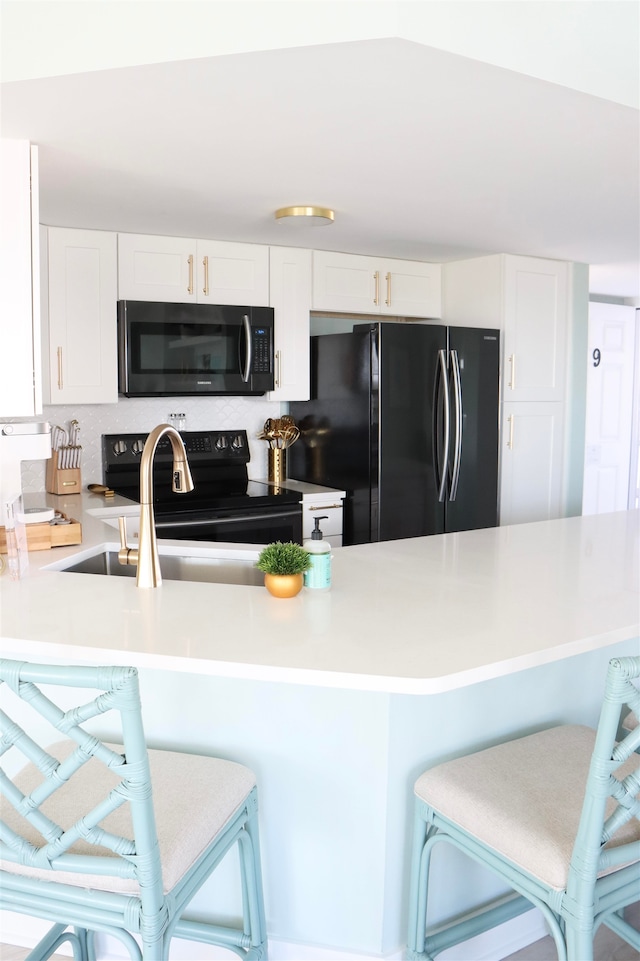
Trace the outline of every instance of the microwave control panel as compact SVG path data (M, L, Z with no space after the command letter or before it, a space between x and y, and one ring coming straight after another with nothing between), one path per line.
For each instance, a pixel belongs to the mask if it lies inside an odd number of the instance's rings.
M257 327L252 329L253 353L252 370L257 373L269 373L271 364L271 332L269 328Z

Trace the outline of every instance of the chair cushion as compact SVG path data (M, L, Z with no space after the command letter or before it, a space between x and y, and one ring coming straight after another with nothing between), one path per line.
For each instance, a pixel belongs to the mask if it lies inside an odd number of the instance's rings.
M210 757L158 750L149 750L154 807L165 894L170 891L239 809L256 783L255 775L241 764ZM106 795L120 780L99 761L91 758L76 775L41 806L41 810L58 824L68 827ZM37 869L2 860L0 867L11 873L95 889L138 894L138 886L136 880ZM37 847L44 843L38 831L16 813L9 803L1 800L2 818L15 830ZM101 826L107 831L133 839L129 804L125 804L104 819ZM28 764L14 780L25 795L42 781L42 776L33 764ZM72 847L70 853L117 857L109 850L80 841ZM74 750L75 745L67 740L46 749L61 760ZM122 745L109 745L118 751L122 751Z
M566 725L507 742L471 755L443 763L423 773L415 785L415 794L436 811L552 888L563 890L566 886L571 855L580 819L586 784L596 733L587 727ZM614 846L640 838L640 822L633 820L622 827L609 844ZM640 766L640 757L634 754L616 774L621 778ZM613 810L614 802L609 801L609 809Z

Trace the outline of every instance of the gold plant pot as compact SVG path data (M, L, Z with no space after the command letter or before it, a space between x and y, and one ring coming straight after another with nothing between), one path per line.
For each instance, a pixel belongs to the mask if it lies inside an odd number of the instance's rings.
M273 596L283 598L292 597L298 594L302 588L303 584L303 574L277 575L265 573L264 578L264 583L266 588Z

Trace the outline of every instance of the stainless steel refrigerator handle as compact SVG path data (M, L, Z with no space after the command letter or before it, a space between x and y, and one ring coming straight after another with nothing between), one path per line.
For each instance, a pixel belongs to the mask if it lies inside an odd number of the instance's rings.
M443 396L444 400L443 409L443 424L444 454L442 460L443 467L441 475L438 493L438 499L440 503L446 500L446 485L448 472L449 452L450 414L450 405L448 381L446 351L442 349L438 351L438 356L440 371L440 378L443 389Z
M453 383L454 389L455 417L455 444L453 458L453 464L449 498L451 502L456 499L457 489L459 480L461 460L462 442L462 431L463 421L461 383L459 358L457 350L451 350L450 354L452 362Z
M248 383L251 371L252 353L251 329L248 315L243 315L243 323L245 331L246 339L245 368L244 372L242 376L244 382Z

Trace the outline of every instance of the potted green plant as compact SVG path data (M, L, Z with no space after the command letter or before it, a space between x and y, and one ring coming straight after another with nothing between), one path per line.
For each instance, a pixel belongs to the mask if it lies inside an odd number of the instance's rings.
M291 542L284 542L277 541L266 546L261 552L255 566L265 574L264 582L267 589L273 595L277 597L292 597L299 593L303 585L303 574L310 566L310 555L301 545Z

